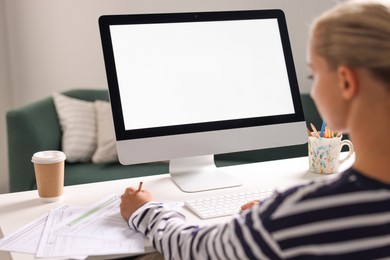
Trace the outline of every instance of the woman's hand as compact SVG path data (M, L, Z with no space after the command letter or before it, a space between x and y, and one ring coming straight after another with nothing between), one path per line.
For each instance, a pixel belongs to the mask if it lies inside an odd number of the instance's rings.
M128 220L133 213L140 207L147 202L154 200L152 195L149 191L143 190L139 190L133 187L128 187L125 191L121 197L120 211L122 216L125 220Z
M243 205L242 205L240 209L242 210L240 211L243 211L252 207L255 205L256 205L260 203L260 200L252 200L254 201L250 201Z

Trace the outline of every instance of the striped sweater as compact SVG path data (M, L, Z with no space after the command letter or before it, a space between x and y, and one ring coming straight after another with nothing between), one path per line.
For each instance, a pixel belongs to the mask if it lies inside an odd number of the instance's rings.
M390 259L390 186L367 177L351 168L336 178L294 187L283 192L275 194L260 205L236 215L228 222L210 226L197 226L186 222L184 216L178 212L166 209L160 202L149 202L137 210L129 219L129 225L147 236L152 242L154 247L164 255L165 259L321 259Z

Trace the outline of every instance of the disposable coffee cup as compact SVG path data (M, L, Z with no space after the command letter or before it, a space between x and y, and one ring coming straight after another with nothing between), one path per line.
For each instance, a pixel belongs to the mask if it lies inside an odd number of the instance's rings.
M62 199L64 182L64 164L66 157L64 153L60 151L41 151L33 154L32 160L34 167L35 174L38 191L39 196L42 202L53 202L58 201Z

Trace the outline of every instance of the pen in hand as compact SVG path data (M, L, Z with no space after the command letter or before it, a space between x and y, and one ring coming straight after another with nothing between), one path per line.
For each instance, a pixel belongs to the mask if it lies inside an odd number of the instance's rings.
M136 191L142 191L143 182L142 181L139 183L138 190Z

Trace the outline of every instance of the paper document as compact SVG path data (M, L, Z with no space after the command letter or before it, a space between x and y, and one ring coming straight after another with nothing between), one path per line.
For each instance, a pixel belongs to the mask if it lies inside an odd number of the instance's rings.
M0 239L0 250L17 252L35 254L37 250L39 242L47 220L49 214L45 214L20 228L14 232L6 236L2 239ZM58 224L59 223L64 220L75 214L79 213L83 209L80 207L61 206L56 210L62 213L58 215L59 219L55 220Z
M54 221L59 213L55 210L51 211L47 220L36 255L38 257L67 257L81 255L98 255L121 254L140 254L144 253L144 235L129 228L127 222L121 217L119 208L120 200L119 195L112 195L107 197L88 208L83 210L80 214L75 215L63 221L59 224Z
M39 218L26 225L9 235L0 240L0 250L35 254L42 232L48 216L47 214Z
M7 251L35 254L36 257L60 257L76 259L84 259L90 255L117 255L121 254L132 255L144 253L144 236L130 228L127 223L122 217L119 210L120 198L118 195L111 195L88 207L69 206L65 205L51 210L46 214L25 225L14 232L0 239L0 250ZM173 210L180 210L183 206L183 202L168 201L164 201L165 206Z

